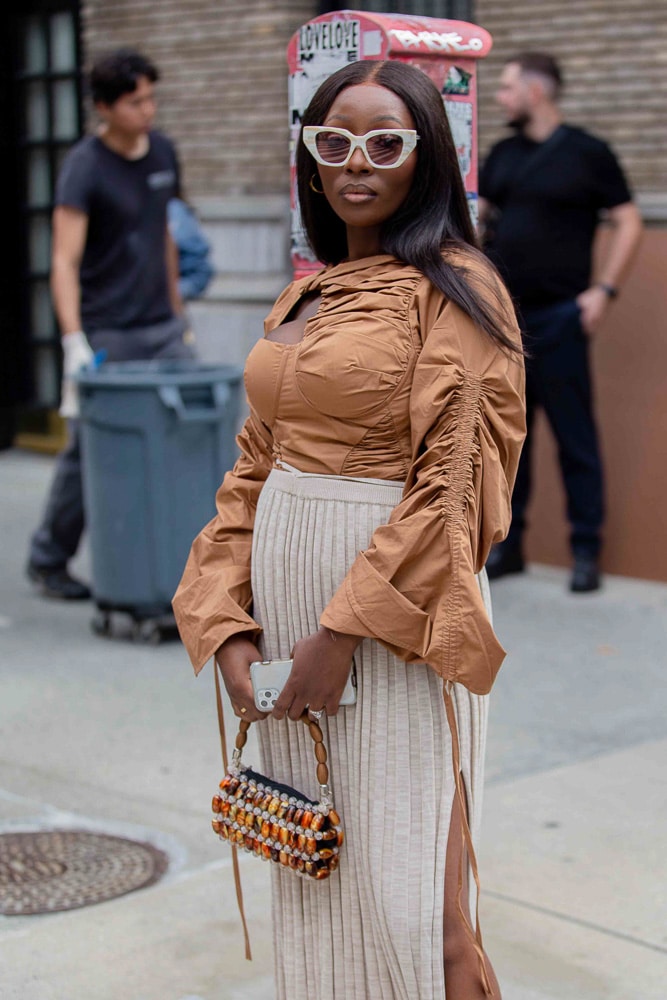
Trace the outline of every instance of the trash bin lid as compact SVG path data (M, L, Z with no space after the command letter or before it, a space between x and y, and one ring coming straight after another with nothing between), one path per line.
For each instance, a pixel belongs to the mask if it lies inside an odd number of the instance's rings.
M243 367L239 365L216 364L184 359L145 360L147 361L106 362L94 370L83 370L74 377L82 387L96 387L150 388L160 385L195 385L222 382L236 383L242 379Z

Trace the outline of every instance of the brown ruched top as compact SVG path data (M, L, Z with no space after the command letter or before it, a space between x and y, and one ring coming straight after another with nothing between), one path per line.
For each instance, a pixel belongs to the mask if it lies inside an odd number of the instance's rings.
M417 270L386 254L327 267L292 284L279 296L264 325L267 334L283 323L303 297L322 294L318 312L306 322L303 339L296 345L261 339L248 356L245 373L250 414L237 440L241 455L216 494L218 513L195 540L173 604L179 630L197 673L229 635L260 630L253 618L250 573L251 540L257 499L271 468L283 462L305 472L406 481L402 500L357 557L321 617L321 624L339 632L374 637L407 662L425 662L446 679L460 682L476 693L487 693L505 654L488 619L475 575L484 565L491 545L504 537L509 527L511 491L525 431L522 359L509 356ZM507 334L520 343L511 303L490 266L459 253L454 262L466 269L479 294L504 310Z

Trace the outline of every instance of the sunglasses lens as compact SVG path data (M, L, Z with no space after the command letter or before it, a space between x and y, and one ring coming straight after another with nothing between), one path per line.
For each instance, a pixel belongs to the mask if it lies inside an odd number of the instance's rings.
M316 144L319 155L328 163L334 164L343 162L348 154L350 146L350 142L345 136L330 132L319 132L316 137Z
M379 165L390 165L396 162L399 158L403 149L403 138L399 135L392 133L384 133L384 134L373 136L367 140L367 148L369 157L374 164Z

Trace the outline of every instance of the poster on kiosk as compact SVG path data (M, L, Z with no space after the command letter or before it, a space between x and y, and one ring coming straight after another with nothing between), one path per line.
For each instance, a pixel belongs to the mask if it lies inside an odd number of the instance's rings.
M473 221L477 223L477 62L491 51L492 39L488 32L473 24L460 21L408 15L379 14L352 10L344 10L321 15L302 25L291 38L287 51L289 76L288 89L290 132L291 200L291 256L295 279L320 268L307 244L301 225L296 191L295 154L303 112L322 81L348 63L363 59L404 61L419 68L431 78L442 95L455 143Z

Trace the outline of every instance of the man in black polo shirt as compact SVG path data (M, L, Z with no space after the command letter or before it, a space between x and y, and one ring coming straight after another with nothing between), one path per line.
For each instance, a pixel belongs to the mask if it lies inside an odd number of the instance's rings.
M99 59L89 75L92 97L101 121L96 133L84 137L68 152L57 180L53 218L51 290L62 337L64 372L61 414L69 420L69 443L58 460L42 521L30 540L27 574L43 596L68 600L88 599L90 588L70 575L67 564L77 550L84 526L78 404L74 374L92 360L94 352L104 351L109 362L194 357L177 287L179 257L168 232L167 205L179 188L179 169L175 149L167 137L151 128L156 110L154 87L159 72L145 57L131 49L119 49Z
M641 235L642 223L619 164L608 145L581 129L564 124L558 102L562 79L558 64L548 53L526 52L511 59L505 64L496 98L515 134L493 146L479 176L480 218L487 253L501 271L514 298L529 355L526 384L528 431L513 495L511 528L507 540L493 549L486 566L490 579L524 570L522 539L530 490L531 431L536 406L542 406L558 443L560 464L565 487L574 568L569 588L577 593L599 588L599 558L604 510L603 476L592 404L588 340L598 330L632 263ZM604 215L612 227L610 242L596 277L592 277L592 247L596 230Z

